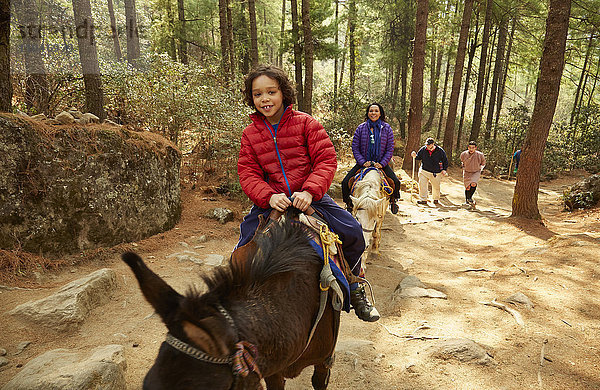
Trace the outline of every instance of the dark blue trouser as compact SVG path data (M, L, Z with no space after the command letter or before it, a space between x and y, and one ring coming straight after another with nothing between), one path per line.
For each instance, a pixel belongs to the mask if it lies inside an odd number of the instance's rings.
M312 202L312 207L322 215L332 231L339 235L342 245L343 254L351 268L354 275L358 276L361 269L360 262L361 256L365 249L365 244L361 226L357 220L353 218L351 214L338 206L326 193L321 200ZM254 205L249 213L244 219L240 226L240 237L236 248L242 246L250 241L253 237L259 223L259 214L267 218L272 209L264 209Z

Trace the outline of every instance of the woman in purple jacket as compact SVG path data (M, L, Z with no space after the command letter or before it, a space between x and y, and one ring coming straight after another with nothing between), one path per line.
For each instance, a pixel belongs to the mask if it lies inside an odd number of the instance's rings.
M365 122L359 125L354 134L352 145L352 150L357 163L348 173L342 182L342 189L343 199L346 204L347 210L352 212L353 205L350 196L349 180L362 168L373 166L383 170L387 176L394 181L395 188L390 200L390 207L393 214L398 213L398 206L395 201L399 198L400 182L396 175L389 164L393 154L394 146L394 137L393 132L389 124L385 120L385 115L383 107L377 102L368 105L365 116Z

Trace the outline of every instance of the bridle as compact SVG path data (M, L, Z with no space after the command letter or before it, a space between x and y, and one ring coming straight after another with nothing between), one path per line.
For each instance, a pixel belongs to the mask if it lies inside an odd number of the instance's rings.
M214 357L199 349L185 342L180 340L168 332L165 341L167 344L179 351L197 360L207 363L225 365L231 365L234 381L231 389L234 389L240 377L247 377L251 372L255 372L259 378L263 378L256 362L258 355L257 347L247 341L243 340L239 341L235 344L235 351L227 357L223 358ZM220 313L225 317L228 323L235 333L238 340L239 340L239 332L232 317L219 302L215 306Z

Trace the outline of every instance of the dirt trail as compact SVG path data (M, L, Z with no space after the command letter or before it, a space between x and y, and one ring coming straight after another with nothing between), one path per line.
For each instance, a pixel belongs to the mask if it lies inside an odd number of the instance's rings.
M475 197L478 203L476 212L460 208L464 194L459 171L451 171L451 176L442 182L442 207L419 206L404 192L399 215L386 214L381 255L369 257L367 276L373 285L381 320L374 324L361 322L352 314L343 314L337 354L329 389L600 389L600 266L597 261L600 248L600 214L598 210L563 213L558 198L565 188L581 179L581 175L570 175L541 185L539 205L546 224L508 220L514 182L483 178ZM154 359L166 329L144 300L130 271L114 256L100 264L85 263L41 275L39 290L0 290L0 312L4 313L22 303L49 295L62 285L102 267L111 267L118 273L119 286L110 303L95 310L77 333L59 335L26 326L5 313L2 318L0 346L8 351L9 364L0 371L0 386L19 371L17 366L50 349L61 348L88 350L100 345L116 343L125 345L128 388L137 389ZM184 217L175 229L128 246L139 252L154 270L176 289L183 293L196 279L194 273L210 272L210 267L167 256L191 247L199 253L228 255L236 242L241 212L235 221L222 225L201 216L207 209L218 206L241 210L239 202L220 200L216 203L200 192L184 192ZM439 340L469 338L484 346L493 359L489 365L462 363L454 359L442 360L431 356L431 350ZM448 299L419 298L392 299L397 285L407 275L417 276L426 287L443 292ZM522 315L524 326L519 325L508 312L481 303L505 298L517 292L525 294L535 305L533 309L510 305ZM307 368L300 377L289 381L286 389L309 390L311 372ZM33 342L20 355L14 355L16 347L22 341ZM540 366L542 345L545 358Z

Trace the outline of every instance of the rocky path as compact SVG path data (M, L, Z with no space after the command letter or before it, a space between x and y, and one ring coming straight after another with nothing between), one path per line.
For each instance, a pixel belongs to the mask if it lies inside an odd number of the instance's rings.
M477 211L470 211L461 207L463 193L458 171L442 182L442 207L419 206L404 192L399 215L386 214L381 254L369 257L366 275L374 286L377 307L383 316L378 323L363 323L352 314L342 314L342 325L329 389L600 389L600 308L598 251L600 247L600 221L598 212L562 213L558 198L564 188L580 179L574 175L541 185L540 204L546 225L509 220L513 183L484 178L475 197L478 202ZM0 311L3 317L0 347L6 350L0 373L0 385L4 385L21 372L32 359L54 349L63 348L89 357L94 348L118 345L121 350L104 349L102 353L111 353L116 367L124 367L120 388L137 389L155 357L166 330L141 295L130 271L114 256L101 264L83 263L60 272L44 274L38 290L0 289ZM194 273L208 272L228 254L236 241L240 218L222 225L204 217L207 210L216 206L206 195L187 194L186 209L180 224L172 231L135 244L151 267L182 293L196 280ZM60 333L30 323L8 312L24 303L48 297L69 282L88 275L101 268L110 268L115 274L114 284L103 293L109 300L89 309L86 318L76 327ZM300 377L289 381L286 388L294 390L310 389L310 372L306 369ZM240 208L235 202L224 202L233 209Z

